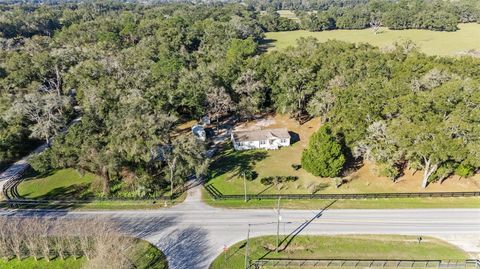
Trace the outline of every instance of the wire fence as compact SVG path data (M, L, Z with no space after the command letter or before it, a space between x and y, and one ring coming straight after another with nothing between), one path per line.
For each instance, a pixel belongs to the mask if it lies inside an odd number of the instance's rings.
M254 194L240 195L224 194L219 191L212 185L205 185L205 188L208 194L215 200L244 200L245 198L248 200L275 200L281 197L282 199L303 200L334 200L357 199L370 199L393 198L421 198L444 197L480 197L480 192L420 192L398 193L357 193L329 194L325 193L315 194Z
M300 259L279 259L267 259L255 260L251 262L249 268L255 269L276 268L347 268L410 268L446 269L476 269L480 268L480 260L470 259L472 260L402 260L380 259Z

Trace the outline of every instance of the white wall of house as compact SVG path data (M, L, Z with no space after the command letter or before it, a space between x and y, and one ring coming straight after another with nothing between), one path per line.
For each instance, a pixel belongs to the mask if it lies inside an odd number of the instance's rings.
M248 141L238 142L233 139L232 140L235 149L238 150L260 149L277 149L281 147L288 146L290 145L290 138L284 139L275 138L275 139L264 140L260 141Z

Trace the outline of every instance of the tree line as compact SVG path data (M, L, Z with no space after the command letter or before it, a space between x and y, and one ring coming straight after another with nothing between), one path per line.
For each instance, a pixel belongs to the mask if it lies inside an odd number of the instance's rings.
M19 261L28 258L32 258L36 261L42 259L50 263L53 259L64 260L68 258L76 260L82 258L86 261L82 267L86 269L101 268L123 269L136 268L135 261L131 259L137 240L120 233L115 227L100 219L71 220L59 218L59 219L0 217L0 257L5 260L15 259Z
M398 44L386 51L364 44L358 45L335 41L320 43L314 39L301 39L298 47L263 54L262 44L265 30L258 13L242 5L224 4L216 6L173 4L154 5L116 4L111 5L92 2L65 6L43 6L38 8L59 10L61 27L48 33L22 34L1 39L0 66L0 154L4 162L20 156L25 147L41 140L50 144L49 149L32 160L31 165L40 172L69 167L94 173L102 179L102 189L98 195L131 196L153 196L176 189L189 175L203 176L210 165L205 153L206 145L194 139L190 133L177 129L181 123L208 115L215 124L224 116L236 114L243 119L248 119L260 112L275 112L287 114L301 122L319 116L330 125L332 135L338 138L347 159L371 159L383 166L386 174L395 180L406 167L425 170L425 182L443 179L453 173L470 176L480 165L478 132L479 82L478 64L480 60L469 57L458 58L430 57L419 52L411 42ZM80 122L63 131L69 122L78 116L82 117Z
M385 0L322 1L276 1L247 1L252 9L267 10L267 14L263 20L269 21L267 31L285 31L301 29L313 31L320 31L340 29L354 29L377 28L381 26L396 30L409 29L424 29L438 31L458 31L458 23L480 22L480 3L475 0L448 1L440 0L433 1L425 0L401 0L397 1ZM272 14L281 9L293 10L300 21L295 28L295 21L288 24L284 22L285 18L277 19ZM272 28L272 24L278 27Z

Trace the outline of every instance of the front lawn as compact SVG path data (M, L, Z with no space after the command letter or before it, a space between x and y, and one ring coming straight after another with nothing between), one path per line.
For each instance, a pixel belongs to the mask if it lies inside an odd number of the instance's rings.
M281 245L279 254L275 253L275 236L267 236L254 238L250 239L250 260L256 260L262 258L287 258L310 259L438 259L442 260L455 259L468 259L469 255L456 247L438 239L428 237L424 237L419 245L416 236L388 235L340 235L338 236L297 236L289 243L290 237ZM236 269L244 268L245 240L228 248L227 252L219 255L209 268L213 269ZM282 241L285 237L281 235L280 240Z
M247 194L299 194L322 193L367 193L390 192L421 192L480 191L480 175L467 179L454 176L447 179L442 183L430 183L426 189L421 188L422 171L406 170L404 175L398 179L396 183L386 177L379 176L376 171L377 167L372 163L366 162L360 167L348 171L342 178L348 181L337 189L335 180L331 178L324 178L316 177L302 169L295 170L292 166L300 164L302 151L308 145L309 137L322 126L318 117L301 125L286 116L278 115L260 121L247 123L245 127L260 125L264 128L273 128L286 127L295 137L291 146L282 148L278 150L258 150L236 151L230 145L221 151L214 161L210 170L210 176L207 184L218 190L221 194L244 194L244 181L239 172L244 168L254 170L258 175L256 179L247 182ZM272 185L263 185L260 180L264 177L274 177L276 176L296 176L299 180ZM269 123L266 127L265 122Z
M92 189L92 182L97 179L97 176L90 173L86 173L83 175L74 169L63 169L61 170L53 171L49 174L36 177L30 177L25 179L18 187L18 192L22 198L34 199L38 198L45 199L81 199L92 198L94 195Z
M116 199L108 200L96 199L95 195L98 191L99 179L96 175L89 173L81 174L74 169L63 169L54 171L47 175L41 175L28 177L18 185L17 190L21 198L48 200L67 201L65 202L55 202L32 205L31 204L21 205L22 208L46 208L69 209L91 210L98 209L102 210L147 209L159 209L179 203L186 197L184 193L172 201L168 201L166 205L164 200L147 199L143 200L127 199ZM68 204L72 200L85 200L85 203Z

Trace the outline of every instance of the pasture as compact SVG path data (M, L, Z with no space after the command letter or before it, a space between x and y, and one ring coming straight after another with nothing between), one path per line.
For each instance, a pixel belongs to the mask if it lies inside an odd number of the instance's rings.
M266 33L266 38L271 41L269 50L283 49L290 46L295 46L297 40L301 37L316 37L321 43L330 40L338 40L355 43L367 43L382 48L387 48L391 47L396 43L400 43L409 40L414 42L419 48L423 52L429 55L454 56L469 50L480 50L480 24L459 24L459 29L455 32L440 32L424 30L390 30L382 27L376 35L372 29L354 30L340 30L317 32L311 32L303 30L286 32L272 32Z

